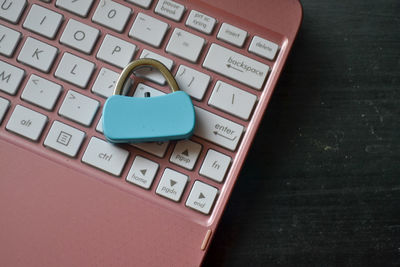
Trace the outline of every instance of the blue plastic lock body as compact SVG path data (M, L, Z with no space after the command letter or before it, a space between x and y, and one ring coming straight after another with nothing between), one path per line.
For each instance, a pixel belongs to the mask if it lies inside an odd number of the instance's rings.
M193 134L195 123L195 113L193 105L188 94L182 91L179 91L160 96L142 98L123 96L125 95L114 95L108 98L103 109L103 131L105 136L110 142L117 143L130 143L160 141L164 141L189 138Z

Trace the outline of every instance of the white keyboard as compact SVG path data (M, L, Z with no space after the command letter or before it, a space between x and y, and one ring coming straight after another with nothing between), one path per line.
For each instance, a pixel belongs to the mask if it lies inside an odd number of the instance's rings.
M281 47L279 40L270 40L264 36L258 36L231 21L226 22L214 16L211 11L191 8L182 3L169 0L86 1L54 0L43 1L9 0L1 4L0 13L0 130L18 138L24 138L28 146L40 146L50 152L65 156L75 164L107 176L121 177L121 184L149 192L149 197L179 203L184 207L183 212L196 212L207 215L211 213L226 178L241 146L243 137L251 126L252 117ZM124 66L135 58L152 58L161 61L174 75L180 87L192 97L196 114L196 125L193 138L174 142L146 143L116 146L106 142L102 133L101 114L103 103L112 93L119 74ZM136 71L137 80L133 82L133 97L144 97L146 93L155 96L170 92L162 75L150 67Z

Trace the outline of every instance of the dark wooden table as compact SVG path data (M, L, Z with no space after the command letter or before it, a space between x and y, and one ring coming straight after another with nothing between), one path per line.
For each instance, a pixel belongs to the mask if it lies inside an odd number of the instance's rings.
M203 266L400 266L400 0L354 0L348 1L302 0L304 19L295 46L269 106L256 139L205 261Z

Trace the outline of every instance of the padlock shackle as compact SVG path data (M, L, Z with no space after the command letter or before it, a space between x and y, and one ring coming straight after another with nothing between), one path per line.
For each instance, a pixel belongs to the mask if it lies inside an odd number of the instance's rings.
M179 87L175 79L172 75L170 71L166 68L164 64L156 60L148 58L144 58L142 59L138 59L133 61L126 66L121 73L116 84L113 94L116 95L121 95L125 84L134 70L138 67L143 66L150 66L155 68L159 70L166 80L172 91L173 92L179 91Z

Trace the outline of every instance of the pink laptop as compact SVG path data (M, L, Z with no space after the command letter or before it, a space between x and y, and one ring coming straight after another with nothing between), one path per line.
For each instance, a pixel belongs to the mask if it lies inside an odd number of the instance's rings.
M217 1L147 0L41 0L0 0L0 266L200 266L209 247L246 156L294 41L302 16L301 6L297 0L221 0ZM189 94L195 107L196 123L194 134L190 139L167 142L114 145L106 141L102 133L102 109L105 99L111 95L119 75L125 65L137 58L153 58L163 63L175 77L181 89ZM171 92L161 74L150 67L137 70L133 76L130 94L134 97L155 96Z

